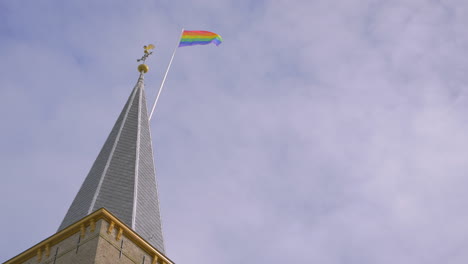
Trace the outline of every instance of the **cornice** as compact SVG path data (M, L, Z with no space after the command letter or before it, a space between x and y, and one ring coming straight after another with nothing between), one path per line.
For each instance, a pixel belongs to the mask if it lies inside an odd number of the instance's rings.
M174 263L145 240L129 227L104 208L102 208L74 223L53 235L49 237L23 252L9 260L3 263L6 264L18 264L37 256L41 259L43 252L47 257L50 252L50 248L69 237L77 233L83 236L87 227L90 227L90 231L93 232L97 221L102 219L106 221L110 224L107 231L110 232L116 229L117 231L117 235L116 239L120 239L123 234L126 237L142 249L151 256L153 257L155 264L158 259L161 264L172 264Z

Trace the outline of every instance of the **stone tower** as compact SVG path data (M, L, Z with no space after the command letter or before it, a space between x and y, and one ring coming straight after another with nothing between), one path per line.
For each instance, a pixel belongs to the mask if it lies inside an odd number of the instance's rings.
M159 207L159 203L153 158L152 143L144 87L144 74L149 70L145 64L141 64L138 68L140 72L139 78L116 122L89 172L58 229L57 233L4 263L7 264L33 264L37 263L66 264L70 263L77 264L103 263L172 264L173 262L164 255L164 244ZM143 62L151 53L146 50Z

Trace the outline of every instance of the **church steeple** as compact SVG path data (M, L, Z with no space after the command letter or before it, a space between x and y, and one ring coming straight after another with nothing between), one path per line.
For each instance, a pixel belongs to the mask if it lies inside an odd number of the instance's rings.
M86 216L101 208L105 208L113 214L161 252L164 253L164 248L156 180L153 159L152 143L144 87L144 74L149 69L143 64L139 66L140 76L132 92L86 178L68 211L60 226L59 231Z
M144 87L144 73L148 72L149 68L144 62L152 53L153 45L147 45L143 56L140 60L144 63L138 66L140 74L139 78L109 135L56 233L16 256L5 262L5 264L48 263L101 264L115 263L174 264L164 253L164 244L162 231L150 129Z

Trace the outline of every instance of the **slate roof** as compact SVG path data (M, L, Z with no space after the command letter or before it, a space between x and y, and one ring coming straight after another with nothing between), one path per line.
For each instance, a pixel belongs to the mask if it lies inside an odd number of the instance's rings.
M164 247L159 207L159 203L153 158L152 143L145 96L143 74L141 74L136 85L131 94L91 169L69 209L59 228L61 230L84 217L101 208L105 208L130 227L162 253L164 253Z

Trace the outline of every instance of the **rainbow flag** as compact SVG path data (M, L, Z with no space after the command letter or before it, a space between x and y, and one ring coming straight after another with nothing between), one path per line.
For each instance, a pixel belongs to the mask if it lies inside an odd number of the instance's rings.
M206 45L212 43L214 43L217 47L222 41L222 37L219 35L215 33L207 31L190 31L184 30L179 45L179 47L189 46L196 45Z

